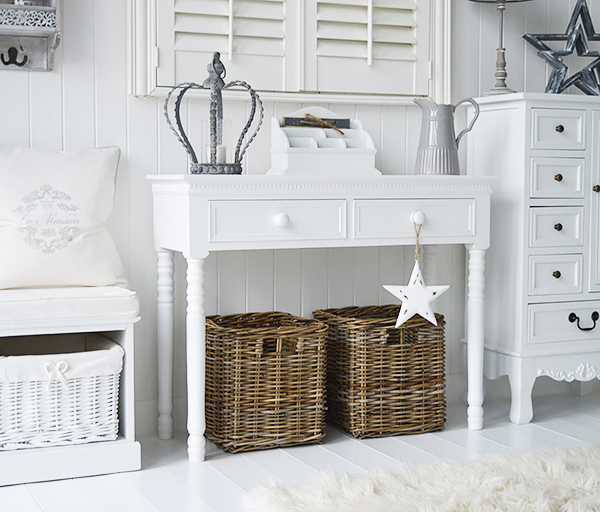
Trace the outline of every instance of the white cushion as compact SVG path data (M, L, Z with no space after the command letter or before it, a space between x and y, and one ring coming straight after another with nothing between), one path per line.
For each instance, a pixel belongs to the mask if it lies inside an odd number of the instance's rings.
M64 322L91 319L128 319L135 318L139 312L139 301L136 293L127 289L115 286L106 287L79 287L0 290L0 326L15 323L58 321Z
M0 148L0 289L26 287L59 286L94 286L127 285L123 267L114 242L105 225L113 207L116 171L119 155L119 148L100 148L63 152L24 148Z

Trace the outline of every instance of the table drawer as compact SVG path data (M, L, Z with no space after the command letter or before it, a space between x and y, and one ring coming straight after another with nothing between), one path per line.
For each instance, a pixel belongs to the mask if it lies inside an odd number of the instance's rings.
M584 198L584 193L583 189L585 161L583 158L532 158L531 162L530 181L530 198Z
M534 248L539 247L559 247L582 246L583 242L583 207L534 207L530 209L530 247Z
M540 255L530 256L529 289L529 295L573 294L582 293L582 268L583 256L580 254L563 254L559 255Z
M540 108L534 108L532 111L532 136L531 145L532 149L580 150L585 150L585 110L579 110L547 109Z
M354 204L354 237L358 239L380 239L415 238L415 229L411 217L413 213L419 211L424 214L424 222L422 226L421 237L426 238L430 237L441 238L469 237L475 235L475 201L471 199L421 199L407 200L382 199L378 200L356 200Z
M587 341L600 338L600 328L597 324L600 317L600 301L587 301L585 302L578 302L535 304L529 306L529 344Z
M269 241L280 241L345 239L347 234L346 200L223 200L221 201L210 201L210 242Z

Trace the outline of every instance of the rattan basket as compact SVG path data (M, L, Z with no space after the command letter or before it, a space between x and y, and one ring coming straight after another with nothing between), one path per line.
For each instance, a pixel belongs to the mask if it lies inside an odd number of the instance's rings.
M326 344L327 326L318 321L300 318L281 312L269 312L207 317L206 323L206 436L219 447L230 452L322 442L324 435L326 386Z
M118 401L120 376L122 369L124 351L119 345L96 333L4 338L0 339L0 450L8 450L77 444L99 441L116 440L118 433Z
M397 305L382 306L352 307L314 311L314 317L326 323L329 327L328 344L328 421L360 438L428 432L442 429L445 422L446 411L445 390L445 372L444 317L436 313L437 327L417 315L398 328L394 328L399 309Z

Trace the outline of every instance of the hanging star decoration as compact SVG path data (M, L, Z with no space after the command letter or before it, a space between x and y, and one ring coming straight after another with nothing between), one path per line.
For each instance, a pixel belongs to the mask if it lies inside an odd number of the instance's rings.
M578 0L571 17L570 21L564 34L526 34L522 37L538 50L538 55L553 68L546 87L545 93L561 93L571 86L575 86L588 95L600 95L600 86L598 82L598 68L600 64L600 52L589 50L588 41L600 41L600 35L595 32L586 0ZM574 53L579 57L594 58L591 62L578 72L567 78L568 66L564 63L563 58ZM552 50L544 41L566 41L564 49L560 50Z
M402 303L395 327L399 327L416 314L417 314L437 326L437 321L434 313L431 307L430 303L436 299L450 288L450 285L432 286L426 286L424 282L419 262L420 256L419 236L421 227L421 224L417 225L413 220L417 237L415 252L415 262L409 282L407 286L383 285L383 288L399 299Z

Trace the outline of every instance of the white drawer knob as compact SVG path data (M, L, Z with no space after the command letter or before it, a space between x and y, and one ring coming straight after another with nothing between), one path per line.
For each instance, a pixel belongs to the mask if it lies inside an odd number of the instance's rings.
M420 211L416 211L411 214L411 221L418 225L420 225L424 224L425 220L425 215L424 213Z
M283 213L279 213L274 216L273 221L275 225L282 228L287 226L289 223L289 216L285 213L281 212Z

